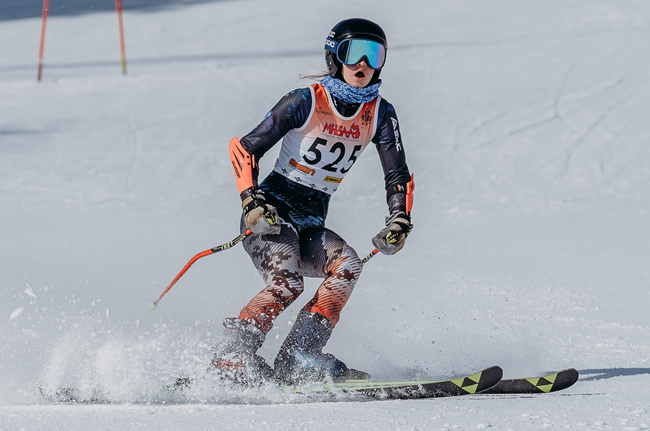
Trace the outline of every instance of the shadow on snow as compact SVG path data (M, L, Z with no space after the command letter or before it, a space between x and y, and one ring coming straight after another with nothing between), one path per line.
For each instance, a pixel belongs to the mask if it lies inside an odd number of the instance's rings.
M650 374L650 368L609 368L607 369L589 369L579 370L580 376L581 374L580 381L586 381L599 380L625 376L633 376L646 374Z

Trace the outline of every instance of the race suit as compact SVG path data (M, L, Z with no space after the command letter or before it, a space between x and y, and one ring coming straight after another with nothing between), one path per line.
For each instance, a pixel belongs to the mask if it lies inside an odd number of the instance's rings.
M255 189L264 194L267 202L275 207L282 220L281 232L276 235L253 235L244 242L244 247L266 284L265 288L250 301L240 313L239 318L249 322L268 333L272 327L274 319L303 292L303 276L324 278L314 297L304 308L308 312L319 313L327 318L333 327L338 323L341 311L349 298L361 272L362 264L355 251L338 235L324 226L330 199L369 142L375 143L383 169L389 215L406 214L406 185L410 179L396 114L392 105L380 96L367 103L347 103L333 96L319 83L310 87L295 90L284 96L255 129L241 139L241 146L258 161L280 140L284 140L273 171L258 185L258 171L253 172ZM242 232L246 228L242 220Z

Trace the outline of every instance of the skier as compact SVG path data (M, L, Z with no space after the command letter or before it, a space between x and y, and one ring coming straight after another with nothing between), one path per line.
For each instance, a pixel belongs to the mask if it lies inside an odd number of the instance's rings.
M230 153L243 208L241 230L253 232L244 242L244 247L267 286L241 310L238 317L225 319L224 340L216 347L212 365L225 378L241 384L254 385L267 381L295 384L312 380L356 378L369 378L368 374L349 369L341 360L322 351L339 319L341 311L349 298L362 270L362 263L357 254L340 236L324 226L330 198L369 142L375 143L384 172L389 216L385 226L371 241L382 254L391 255L401 250L412 228L410 213L412 177L407 166L396 114L393 106L379 95L380 74L386 58L387 44L385 33L379 25L366 19L354 18L336 23L325 41L325 55L328 71L317 84L290 92L281 99L257 127L239 141L235 136L230 143ZM273 369L257 354L273 324L274 319L303 293L303 276L324 278L314 297L304 306L276 357ZM258 185L258 162L281 138L283 143L273 171Z

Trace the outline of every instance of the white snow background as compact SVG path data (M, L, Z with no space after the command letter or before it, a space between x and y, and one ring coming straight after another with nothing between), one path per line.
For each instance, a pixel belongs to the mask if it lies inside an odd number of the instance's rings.
M650 3L646 0L522 0L350 1L246 0L217 2L145 12L126 11L124 17L129 74L121 76L115 12L53 17L48 21L43 82L35 82L40 18L0 21L0 430L186 430L475 429L650 429L650 55ZM380 378L444 378L499 364L511 378L571 367L581 370L581 381L563 393L522 397L467 397L429 400L371 402L308 400L271 390L236 392L202 385L182 395L161 393L161 385L180 375L200 375L207 365L224 317L233 315L264 286L241 246L198 261L161 302L157 313L147 308L193 255L237 237L241 207L227 153L229 138L249 132L286 91L312 83L297 77L324 68L322 42L335 22L356 15L375 20L386 29L390 45L381 94L397 107L409 165L416 177L414 229L404 250L392 257L379 255L368 263L325 351ZM328 224L364 256L387 214L382 172L375 150L369 146L331 202ZM271 362L296 312L311 298L319 281L308 279L306 292L277 321L260 353ZM76 387L87 397L101 387L106 405L61 405L42 399L38 388ZM263 175L271 170L277 148L261 161Z

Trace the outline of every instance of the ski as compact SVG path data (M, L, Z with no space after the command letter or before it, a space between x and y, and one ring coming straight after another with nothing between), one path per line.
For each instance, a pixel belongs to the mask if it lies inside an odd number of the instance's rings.
M456 379L441 381L404 382L372 382L364 380L360 381L347 381L335 383L331 386L324 386L316 388L292 388L292 393L308 394L306 395L339 391L349 395L359 395L380 400L411 399L420 399L468 395L480 393L496 385L502 379L503 371L499 366L492 366L474 374Z
M579 374L576 369L571 368L539 377L511 379L503 379L492 387L482 392L482 394L538 394L549 393L563 390L578 382Z
M472 395L495 395L540 394L556 392L569 388L579 380L579 372L572 368L538 377L510 379L502 379L503 371L499 366L493 366L471 375L464 377L442 381L373 382L368 380L350 380L326 384L315 384L304 387L278 387L282 392L310 396L328 395L334 397L339 393L349 396L358 396L380 400L419 399ZM39 387L42 396L50 401L64 403L107 403L100 391L85 399L73 388L61 388L49 393ZM190 378L178 378L175 383L164 387L165 392L172 393L190 388L193 382Z
M468 395L477 394L496 385L502 379L503 371L499 366L492 366L469 376L442 381L400 382L373 382L366 380L349 380L330 384L324 383L319 383L304 387L278 387L282 392L308 396L329 396L336 397L339 392L351 396L358 396L380 400L419 399ZM42 396L50 401L61 403L100 403L107 402L101 394L95 393L88 399L81 397L77 390L70 388L59 388L51 394L39 387ZM193 382L193 378L183 377L176 380L174 384L165 386L163 392L172 393L189 389Z

